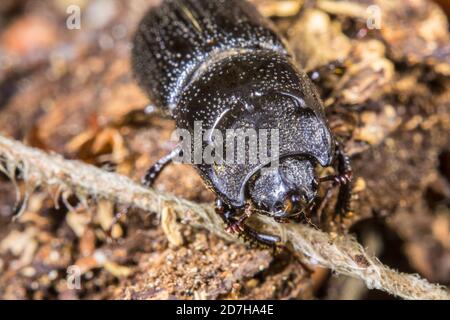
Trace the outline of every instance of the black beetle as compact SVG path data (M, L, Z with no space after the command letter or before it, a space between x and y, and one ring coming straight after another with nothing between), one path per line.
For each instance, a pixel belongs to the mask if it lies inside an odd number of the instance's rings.
M259 161L252 163L194 163L207 185L218 195L217 211L227 224L229 232L240 232L264 244L275 244L279 238L260 233L246 225L245 221L253 211L269 215L281 222L293 219L302 220L306 215L314 213L319 202L317 191L320 182L331 180L341 186L335 212L342 213L347 210L350 196L351 171L349 161L333 137L325 119L323 106L314 86L306 74L297 68L283 41L274 30L270 22L262 17L253 6L242 0L166 0L160 6L149 11L141 22L135 36L132 58L133 69L140 83L158 108L168 110L175 120L178 128L186 130L194 135L195 123L200 121L207 129L215 129L225 133L227 129L245 128L278 130L279 146L279 166L269 167L267 162ZM153 166L144 177L144 184L150 186L164 167L180 154L180 150L176 149ZM326 167L336 164L337 175L323 178L316 178L315 168L317 164ZM201 141L204 148L213 144L212 138Z

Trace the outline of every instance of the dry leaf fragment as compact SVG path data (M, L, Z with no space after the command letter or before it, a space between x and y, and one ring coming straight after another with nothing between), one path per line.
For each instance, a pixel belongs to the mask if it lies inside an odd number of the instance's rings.
M57 41L57 32L54 25L51 24L48 20L38 16L25 16L25 17L16 21L3 31L0 40L3 44L4 48L7 53L18 55L27 55L41 51L43 51L55 45Z
M353 185L353 189L352 189L355 194L359 193L365 190L367 186L366 183L366 181L361 177L357 177Z
M347 68L345 73L334 89L333 98L327 101L325 105L330 105L335 99L345 104L358 105L362 104L370 99L374 100L387 90L393 78L394 72L394 66L392 62L385 58L385 47L380 41L374 40L356 43L346 63Z
M21 232L16 230L11 231L2 241L0 244L0 252L3 253L10 252L15 256L20 259L13 262L13 269L19 269L30 264L32 261L38 247L38 243L36 238L38 231L35 227L28 227L25 231Z
M321 0L317 2L317 7L322 10L328 13L335 15L341 15L356 18L366 19L370 16L366 6L362 4L356 2L346 1L337 1Z
M392 0L373 0L374 4L378 5L383 13L382 18L382 27L380 31L390 50L391 55L398 60L406 60L410 63L427 63L433 65L436 71L446 74L450 74L450 37L448 31L448 23L445 15L438 5L432 1L416 0L390 1Z
M128 267L122 266L110 261L109 261L104 264L105 271L106 270L116 277L119 278L127 277L132 273L132 269Z
M266 17L288 17L296 15L300 10L304 3L304 0L281 0L277 1L269 0L257 0L259 1L252 0L251 2L256 6L261 14Z
M183 237L180 230L180 226L177 221L177 216L173 209L167 204L163 209L161 215L161 225L164 232L169 242L173 245L177 247L183 245L184 241Z
M112 224L115 216L114 205L111 201L100 199L97 204L97 213L96 218L101 227L105 232L110 230ZM114 240L120 238L123 234L122 228L119 224L115 224L111 230L111 236Z
M95 250L95 244L96 238L95 233L92 229L88 228L87 227L84 233L80 239L79 246L81 256L88 256L92 255Z
M354 136L354 140L364 141L372 145L378 145L392 132L401 124L401 120L398 116L393 106L388 105L383 108L381 112L366 111L361 114L361 118L362 126L355 129Z
M69 211L66 216L66 220L68 224L70 227L78 237L81 237L84 233L88 224L90 223L92 218L90 213L86 211L82 212Z
M343 34L339 24L332 22L329 16L325 13L319 10L311 9L307 9L303 14L299 21L288 31L289 36L288 40L301 66L308 71L327 64L333 61L342 60L347 57L351 48L351 42L349 38Z
M96 218L98 222L104 231L105 231L109 230L114 218L114 206L112 202L108 200L100 199L97 203L97 213Z
M443 210L444 212L436 216L432 225L432 230L433 234L435 237L442 245L444 247L448 250L450 250L450 211L446 210L446 211Z

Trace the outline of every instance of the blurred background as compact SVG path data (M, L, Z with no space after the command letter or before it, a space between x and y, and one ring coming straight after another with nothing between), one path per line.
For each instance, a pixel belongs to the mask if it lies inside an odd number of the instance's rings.
M352 214L339 223L384 263L401 271L419 274L430 281L450 286L450 40L448 20L450 0L410 0L401 1L379 0L344 1L313 0L251 0L262 14L272 20L288 42L300 66L307 71L322 70L318 85L333 132L344 141L353 163L355 179ZM106 201L89 199L86 206L76 196L38 188L32 194L20 219L11 221L17 192L9 178L0 173L0 299L369 299L392 298L379 291L369 290L358 280L334 275L328 270L317 267L306 268L287 254L273 257L270 251L249 249L244 245L227 243L203 230L195 230L180 222L183 244L170 243L159 225L158 216L133 209L113 230L114 242L107 242L106 233L119 206ZM172 120L156 116L144 117L138 112L151 102L140 90L131 72L129 58L133 33L144 12L159 0L1 0L0 5L0 134L46 151L54 151L70 159L78 159L138 180L149 166L170 150L169 138L174 127ZM199 202L211 202L214 197L191 167L172 164L162 175L155 188ZM329 232L340 232L335 223L330 221L322 227ZM30 186L18 175L18 188L24 193ZM340 61L343 66L332 70L326 67L333 61Z

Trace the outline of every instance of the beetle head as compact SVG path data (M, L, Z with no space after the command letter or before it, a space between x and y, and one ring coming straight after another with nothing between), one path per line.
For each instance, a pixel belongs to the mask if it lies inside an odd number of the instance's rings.
M248 192L252 203L256 209L265 214L278 218L287 218L295 216L303 212L309 207L316 196L317 192L317 183L313 164L310 160L304 159L297 159L291 158L282 159L279 166L264 168L256 175L252 178L248 185Z

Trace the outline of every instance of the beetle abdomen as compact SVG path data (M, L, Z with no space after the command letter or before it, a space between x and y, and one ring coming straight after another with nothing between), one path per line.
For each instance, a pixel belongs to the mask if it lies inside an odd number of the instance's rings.
M141 22L135 37L133 53L133 67L140 83L145 89L156 105L161 108L169 108L172 112L176 107L182 91L191 80L196 71L204 65L216 60L238 50L248 50L267 49L286 54L282 41L272 29L267 21L260 16L256 9L243 0L165 0L160 6L150 11Z

